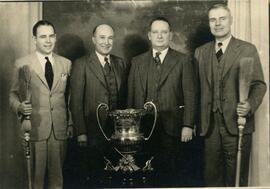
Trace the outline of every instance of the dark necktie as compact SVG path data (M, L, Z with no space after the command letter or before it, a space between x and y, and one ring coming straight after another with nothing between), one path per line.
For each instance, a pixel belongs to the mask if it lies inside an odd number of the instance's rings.
M161 66L161 61L159 55L162 53L160 52L156 52L156 57L155 55L154 60L157 66Z
M50 89L52 88L53 81L54 75L51 62L50 61L48 57L45 57L46 61L45 66L45 77L47 81L47 83Z
M218 46L219 50L216 52L216 56L219 63L221 59L223 54L222 49L223 48L221 48L223 44L220 42L219 41Z
M104 57L105 65L104 64L104 69L106 73L106 74L110 72L111 70L111 68L107 57Z

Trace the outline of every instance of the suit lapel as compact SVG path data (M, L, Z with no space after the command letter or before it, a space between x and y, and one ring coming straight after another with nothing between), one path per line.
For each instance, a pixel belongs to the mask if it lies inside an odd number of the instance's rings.
M114 71L117 84L118 91L120 90L121 82L121 67L116 61L113 55L110 55L110 61L113 72Z
M162 64L163 64L162 67L162 73L160 77L160 81L159 83L161 86L164 81L165 81L171 70L175 65L177 62L177 60L175 59L171 49L169 49Z
M96 54L94 53L92 53L89 58L89 63L87 64L90 69L97 78L104 86L106 89L107 87L105 79L102 68L101 64Z
M138 69L140 69L139 74L140 72L140 81L144 92L145 90L146 92L146 86L148 79L148 74L149 66L152 61L153 57L152 59L152 52L151 50L146 54L144 55L147 57L143 58L144 62L143 62L141 67Z
M57 55L53 54L54 64L53 63L53 68L54 76L53 83L51 91L53 91L57 85L57 84L59 81L61 74L61 66Z
M236 52L237 46L237 42L233 36L230 41L226 50L225 55L227 57L223 57L225 58L225 62L224 69L222 73L222 78L224 78L224 77L231 67L235 61L235 59L237 55L237 50Z
M48 85L46 80L44 71L43 71L40 63L36 54L37 53L33 53L31 56L31 66L44 85L49 89Z
M204 69L207 80L209 84L210 87L212 83L212 59L213 53L215 49L215 43L214 41L212 42L206 47L205 52L203 52L203 59L202 57L203 62L202 66L204 66Z

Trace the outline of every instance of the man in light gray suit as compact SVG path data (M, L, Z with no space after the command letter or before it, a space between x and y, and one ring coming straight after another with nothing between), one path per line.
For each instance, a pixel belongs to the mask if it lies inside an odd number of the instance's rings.
M67 85L71 67L71 61L52 52L54 48L56 40L55 28L52 23L42 20L36 23L33 28L33 37L36 48L36 51L29 55L16 60L10 94L10 106L22 121L26 116L30 116L31 126L30 134L31 140L30 142L32 153L33 187L36 189L43 188L46 171L48 169L48 188L63 188L63 179L62 170L65 154L66 140L72 133L71 122L68 109L67 96L68 94ZM31 95L30 100L25 100L22 96L21 86L22 80L21 73L26 66L28 71L26 78L29 77L29 88Z

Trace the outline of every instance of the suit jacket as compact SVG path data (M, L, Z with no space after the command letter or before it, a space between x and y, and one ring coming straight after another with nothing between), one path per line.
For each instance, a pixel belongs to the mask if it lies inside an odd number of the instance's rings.
M247 118L247 122L243 133L250 133L254 131L254 113L261 103L266 90L266 84L265 84L260 60L255 46L247 42L232 37L225 52L226 57L224 61L225 66L223 71L220 92L222 96L221 104L226 126L228 130L231 134L238 134L236 107L239 100L239 66L240 62L247 58L253 61L254 70L253 71L248 100L251 106L251 114ZM215 42L212 41L196 49L195 54L195 60L198 71L198 76L200 80L200 114L201 134L202 136L206 135L210 124L210 117L212 109L212 96L213 98L212 89L213 85L212 76L212 68L211 59L213 51L215 51Z
M90 138L94 136L98 135L102 132L98 128L97 124L96 115L96 110L97 106L101 103L109 104L109 89L108 89L102 67L95 52L93 54L85 56L75 61L71 73L71 111L74 124L77 129L78 135L83 134L87 134ZM119 101L118 107L122 109L125 105L126 97L126 65L122 58L112 55L110 55L110 59L111 67L115 74L118 90L119 97Z
M195 81L194 77L195 73L189 57L170 48L162 64L162 74L161 74L158 86L159 116L160 116L165 130L170 136L180 136L182 125L193 127L194 123L195 106L196 102L195 100L196 94ZM135 108L143 108L144 103L150 100L147 96L147 77L149 72L154 71L149 69L149 65L153 62L152 50L149 51L134 58L133 57L128 83L128 106Z
M10 105L14 112L18 113L18 108L21 102L25 100L20 89L21 82L19 77L20 73L20 69L24 66L28 66L30 73L31 78L30 83L31 99L32 109L31 120L31 124L32 128L30 132L31 140L35 141L46 140L50 135L53 128L56 139L63 140L67 138L67 127L69 119L67 99L68 92L67 87L68 79L70 74L71 66L71 62L67 59L58 55L53 53L54 62L53 67L54 77L51 91L49 88L45 76L45 74L37 57L36 52L25 57L16 60L15 65L12 83L10 91Z

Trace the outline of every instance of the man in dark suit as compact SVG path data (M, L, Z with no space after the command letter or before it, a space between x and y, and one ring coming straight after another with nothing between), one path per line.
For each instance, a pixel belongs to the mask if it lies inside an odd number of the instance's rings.
M153 47L147 52L133 58L128 83L128 106L135 108L142 108L145 102L152 101L156 104L158 111L158 120L157 129L154 131L155 135L149 149L153 149L156 153L154 167L160 175L159 183L165 186L176 186L181 178L177 177L177 172L179 168L180 144L192 140L192 136L194 123L195 105L196 94L193 67L189 58L185 55L170 48L169 45L172 35L169 21L163 17L159 17L152 20L150 24L150 30L148 33L148 37ZM146 128L146 125L141 126Z
M95 51L91 54L89 54L79 59L74 62L71 74L71 103L70 101L72 116L74 120L74 125L77 129L78 139L79 146L87 145L87 149L85 162L82 162L82 167L85 167L86 175L88 171L92 172L90 176L94 176L96 173L101 171L105 166L103 157L106 150L107 143L98 126L96 116L96 107L102 102L108 104L111 111L112 110L122 108L125 106L126 78L126 65L122 58L116 56L111 54L110 53L113 47L114 37L114 31L112 27L106 24L102 24L95 27L93 31L92 41L95 47ZM104 124L104 130L112 130L113 124ZM106 117L100 122L106 123ZM107 135L112 134L107 131Z
M22 121L28 116L30 116L31 126L30 135L31 141L30 141L32 156L33 186L36 189L40 189L44 188L45 175L47 170L48 180L48 188L63 188L63 181L62 168L65 158L66 140L71 133L73 127L67 127L73 123L69 120L67 97L68 92L67 85L71 67L71 62L67 59L58 55L53 52L56 40L55 30L53 24L45 20L41 20L36 23L33 28L33 39L37 50L31 54L17 60L16 59L12 84L10 91L10 106ZM22 81L28 80L29 88L24 90ZM25 127L24 131L30 129ZM27 94L26 99L24 94Z
M254 114L261 103L266 90L266 85L264 81L262 69L258 54L255 46L247 42L234 38L231 34L232 17L227 6L222 4L217 4L210 8L208 13L210 29L215 38L215 41L210 42L196 49L195 56L200 82L200 113L201 135L205 137L205 163L204 172L205 182L207 186L234 186L235 182L236 162L238 138L237 136L238 132L237 120L238 116L246 117L246 124L244 129L244 133L242 151L242 156L240 186L246 186L248 183L249 160L252 136L251 135L254 130ZM251 83L247 101L239 103L239 76L240 62L244 63L245 59L253 62L253 70Z

